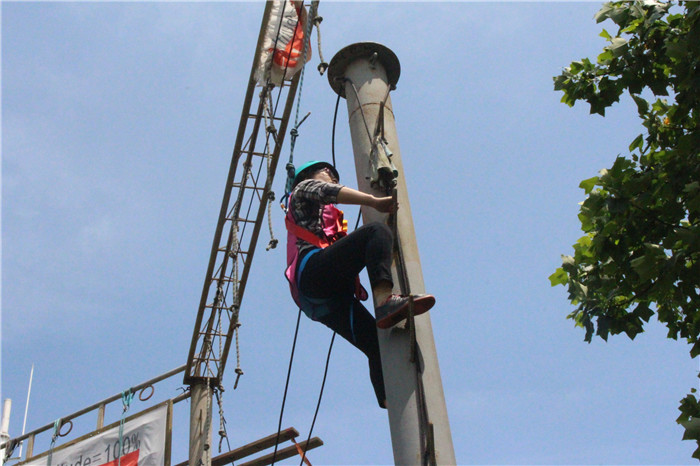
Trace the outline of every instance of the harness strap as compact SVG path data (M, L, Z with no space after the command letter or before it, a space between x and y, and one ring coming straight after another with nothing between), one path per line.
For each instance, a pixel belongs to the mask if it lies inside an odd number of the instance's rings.
M289 217L290 216L285 216L285 225L288 231L297 237L307 242L320 248L324 248L329 246L331 244L326 240L320 238L311 232L293 222Z
M333 238L321 238L310 231L298 225L291 216L291 212L288 211L285 217L285 226L291 236L288 238L300 239L312 245L316 246L316 248L306 253L296 266L296 270L292 271L295 283L296 293L302 303L298 303L304 312L313 319L316 320L316 311L319 307L327 309L328 305L334 298L311 298L303 295L300 289L300 280L304 269L311 256L330 245L335 240L339 237L345 236L347 231L347 221L344 221L342 211L334 210L340 215L335 218L335 225L337 233ZM354 321L354 304L351 299L349 310L349 323L352 341L354 344L356 340ZM359 275L356 279L355 290L355 296L362 301L367 299L367 293L359 282ZM312 307L309 309L305 309L309 306L301 305L304 302ZM288 199L292 199L290 194Z
M298 288L300 284L300 280L303 270L307 263L310 257L320 251L320 249L314 249L309 252L304 256L299 264L296 272L297 286Z
M308 466L312 466L305 453L306 453L302 448L296 441L294 438L290 440L295 444L298 454L303 458L303 462ZM308 447L308 443L307 441L307 445Z

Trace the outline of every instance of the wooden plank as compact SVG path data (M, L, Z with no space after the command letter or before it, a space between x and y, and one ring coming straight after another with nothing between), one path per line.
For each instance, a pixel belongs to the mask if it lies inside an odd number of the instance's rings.
M105 426L104 425L105 405L105 404L103 402L98 408L97 426L96 429L98 430Z
M240 459L274 446L278 435L275 433L251 443L213 458L211 461L212 466L220 466ZM295 428L291 427L280 431L279 438L280 443L298 437L299 433ZM178 466L188 466L188 460L175 465Z
M273 456L276 463L277 462L292 457L299 454L297 447L294 445L278 451L276 454L272 453L261 457L249 462L238 465L239 466L264 466L272 464ZM309 442L307 447L305 449L306 442L298 444L303 450L308 451L323 445L322 439L314 436Z
M167 403L166 430L165 449L164 462L164 466L170 466L172 459L172 438L173 408L173 404L174 404L172 400L168 400Z

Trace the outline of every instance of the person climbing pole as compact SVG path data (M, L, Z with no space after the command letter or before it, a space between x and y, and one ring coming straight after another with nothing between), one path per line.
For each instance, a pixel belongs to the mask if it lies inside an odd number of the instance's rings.
M393 282L391 272L393 234L386 224L378 222L369 223L348 234L342 212L334 204L351 204L371 207L382 213L394 213L399 208L391 196L377 197L339 184L340 177L334 166L325 162L313 161L300 166L295 172L285 220L288 232L286 276L289 282L292 297L303 312L311 319L322 323L340 335L364 353L368 357L370 376L379 405L386 409L386 400L377 333L377 328L387 329L405 319L412 301L414 316L427 312L435 303L434 296L425 294L409 296L393 294ZM374 301L375 319L360 301L366 300L369 296L360 283L358 275L366 266Z

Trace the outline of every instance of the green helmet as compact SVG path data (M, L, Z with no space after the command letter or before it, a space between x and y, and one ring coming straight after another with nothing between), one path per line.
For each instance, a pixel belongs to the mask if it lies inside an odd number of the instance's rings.
M337 181L340 179L339 175L335 167L331 164L326 162L318 161L311 161L302 165L296 169L293 185L294 188L300 182L305 179L307 175L318 170L322 168L329 168L332 172Z

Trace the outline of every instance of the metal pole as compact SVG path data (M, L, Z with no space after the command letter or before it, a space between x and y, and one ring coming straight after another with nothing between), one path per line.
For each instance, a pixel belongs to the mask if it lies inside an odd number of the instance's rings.
M402 323L388 330L379 330L379 339L386 390L394 460L396 464L456 464L452 440L429 313L415 317L415 333L418 352L415 362L411 361L412 348L411 333ZM400 152L389 90L394 88L400 73L399 61L391 50L380 44L366 42L351 45L338 52L331 61L328 78L332 88L346 99L359 190L381 196L387 195L370 186L370 170L369 155L372 148L372 140L383 101L384 135L393 154L392 161L398 171L397 197L399 204L397 228L405 271L412 293L424 293L425 289ZM363 209L363 222L386 221L386 216L371 209ZM399 282L399 274L396 263L392 266L396 292Z
M6 444L10 438L9 433L9 427L11 407L12 401L8 398L4 400L4 403L0 425L0 444ZM5 464L6 448L4 445L0 450L0 465Z
M204 380L198 380L190 385L191 398L190 401L190 413L189 466L211 466L211 426L213 390L205 378Z
M31 369L27 397L25 405L25 409L22 430L22 435L25 435L27 417L28 413L28 408L30 397L33 378L34 364L32 364ZM23 443L24 442L20 442L19 457L22 458Z

